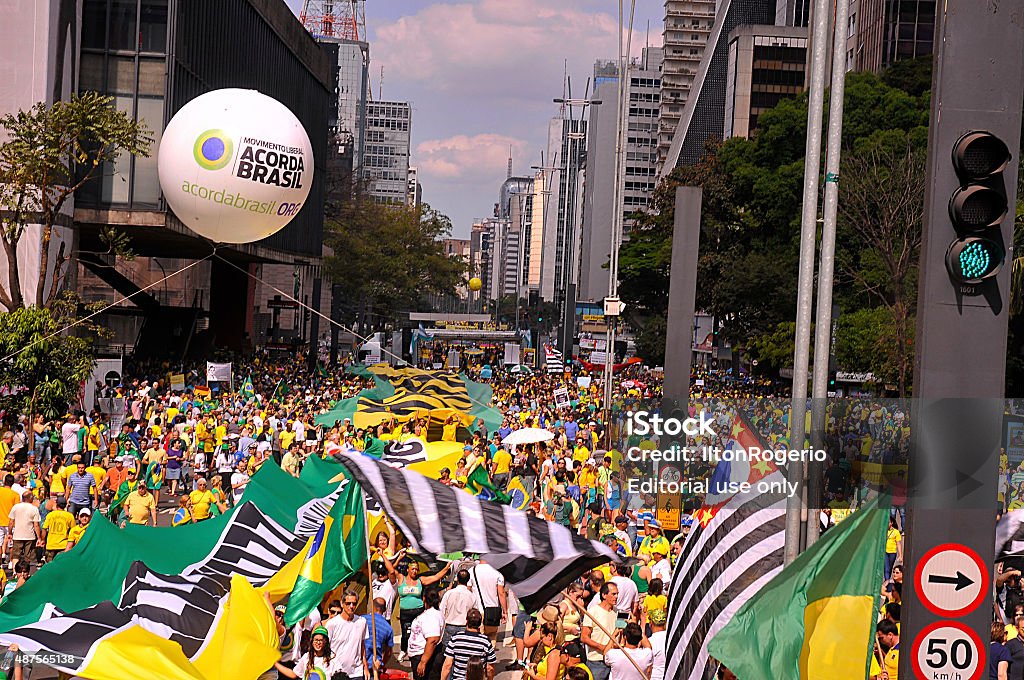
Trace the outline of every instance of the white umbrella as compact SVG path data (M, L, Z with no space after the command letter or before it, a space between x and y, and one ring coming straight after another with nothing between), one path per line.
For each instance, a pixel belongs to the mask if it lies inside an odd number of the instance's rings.
M508 445L522 445L553 440L554 434L546 429L538 428L522 428L512 432L502 440L502 443Z

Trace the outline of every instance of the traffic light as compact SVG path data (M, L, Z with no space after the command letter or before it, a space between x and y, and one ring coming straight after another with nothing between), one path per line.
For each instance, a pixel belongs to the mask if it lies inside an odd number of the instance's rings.
M952 150L952 160L960 185L949 199L949 215L958 236L949 246L946 253L946 266L950 276L964 294L976 294L975 287L996 276L1004 264L1006 248L1001 231L1001 225L1006 216L1008 208L1007 195L1003 173L1011 158L1007 145L992 133L984 131L973 131L960 136Z

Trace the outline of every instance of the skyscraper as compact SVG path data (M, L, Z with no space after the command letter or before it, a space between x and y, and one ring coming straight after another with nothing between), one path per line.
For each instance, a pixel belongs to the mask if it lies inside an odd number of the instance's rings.
M661 81L660 108L657 121L659 163L663 163L668 153L685 104L690 95L695 77L704 54L704 50L715 21L716 0L665 0L665 13L663 39L664 63Z
M572 117L558 117L550 120L547 150L551 163L545 171L544 185L551 192L544 197L543 256L540 286L540 295L543 300L564 303L570 286L578 283L579 267L582 192L586 145L587 123L584 119Z
M740 24L772 24L776 14L776 0L722 0L708 41L708 45L695 76L678 124L675 129L671 145L660 172L666 174L679 164L688 165L696 163L703 152L707 141L712 138L722 139L725 122L725 107L728 61L728 36ZM667 52L664 78L668 76L669 58ZM663 99L662 108L666 105Z
M886 66L897 61L930 55L933 49L936 0L852 0L847 31L847 70L878 72Z
M412 110L408 102L374 101L366 105L366 125L363 150L362 176L367 182L367 191L377 202L403 204L407 201L409 182Z
M782 99L793 97L803 91L807 44L807 28L769 25L741 25L732 31L729 36L724 128L723 140L735 136L748 137L756 127L759 115L777 105Z
M603 299L608 293L608 264L615 210L613 186L617 180L615 162L617 125L618 65L616 61L598 61L595 65L595 98L604 103L589 110L582 235L582 258L578 299L595 302ZM630 63L627 98L629 103L624 151L625 175L621 180L624 231L628 234L631 223L630 216L648 207L654 187L657 159L656 147L658 138L656 123L659 107L663 50L659 48L645 48L640 59Z

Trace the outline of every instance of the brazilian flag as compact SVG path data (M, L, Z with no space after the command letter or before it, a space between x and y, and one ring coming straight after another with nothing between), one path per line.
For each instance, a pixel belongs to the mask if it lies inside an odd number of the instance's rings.
M499 489L493 485L482 462L477 462L467 476L466 490L484 500L489 500L508 505L512 502L512 497L503 490Z
M326 594L337 587L342 581L358 571L368 558L366 524L361 487L350 479L314 537L309 540L299 574L289 598L285 618L286 626L291 627L310 613L321 601ZM313 456L305 463L302 476L304 480L316 477L333 478L341 470L338 465Z
M131 482L127 481L122 482L110 504L107 515L111 522L117 523L122 508L129 494L136 489L138 485L138 481Z
M239 391L243 399L248 402L255 398L255 393L251 374L242 384Z
M162 464L156 461L151 461L148 465L146 470L145 479L147 488L153 490L159 489L163 486L165 472Z

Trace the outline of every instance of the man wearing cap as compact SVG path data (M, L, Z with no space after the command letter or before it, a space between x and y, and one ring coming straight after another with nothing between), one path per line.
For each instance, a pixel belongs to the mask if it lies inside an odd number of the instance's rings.
M107 502L108 506L123 482L127 480L129 471L125 466L123 456L117 456L114 460L114 466L108 470L100 486L100 491Z
M645 531L646 535L637 552L637 556L642 559L651 560L655 551L659 552L663 557L669 553L669 542L662 534L660 524L657 520L651 520L645 523Z
M663 584L667 587L670 581L672 572L671 564L665 553L661 552L665 548L659 545L652 548L650 568L651 574L651 578L658 578L662 580Z
M147 525L156 526L156 504L154 496L148 490L146 484L140 482L134 491L127 496L124 505L124 510L128 523L135 525Z
M70 530L67 543L66 550L70 550L81 541L90 524L91 516L91 511L87 508L82 508L77 515L78 524Z

